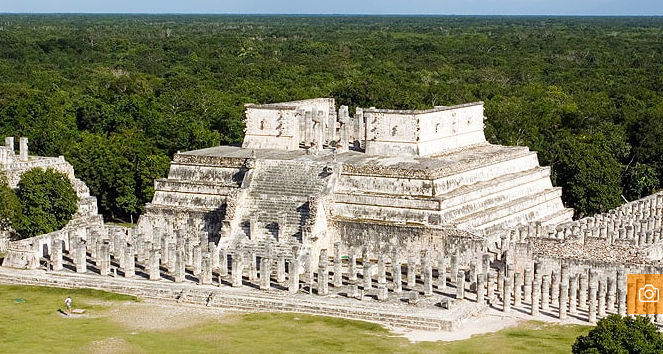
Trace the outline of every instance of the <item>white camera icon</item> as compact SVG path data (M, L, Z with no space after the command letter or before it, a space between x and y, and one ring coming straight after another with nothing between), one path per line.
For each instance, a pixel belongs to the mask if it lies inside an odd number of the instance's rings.
M642 302L658 302L659 300L659 289L650 284L647 284L640 288L638 292L639 294L639 301Z

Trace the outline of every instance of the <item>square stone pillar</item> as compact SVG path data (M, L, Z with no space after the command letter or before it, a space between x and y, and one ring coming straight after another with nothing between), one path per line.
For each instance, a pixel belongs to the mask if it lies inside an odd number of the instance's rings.
M253 282L258 280L258 272L257 268L258 268L257 262L258 262L256 253L254 251L250 251L249 253L248 266L248 277L249 281Z
M486 279L486 275L482 273L481 273L477 275L477 303L481 305L485 305L485 294L486 290L485 287Z
M125 243L124 250L124 261L123 268L125 277L130 278L135 276L135 257L134 248L132 244Z
M587 308L588 285L588 276L586 272L584 272L580 274L579 283L578 306L578 307L583 308Z
M159 250L151 250L150 253L148 263L149 280L160 280L161 276L160 275L160 254Z
M520 273L514 273L514 307L521 307L522 305L522 289L523 281L522 274Z
M512 283L512 279L509 277L505 277L504 279L504 283L503 287L504 291L503 298L503 312L507 312L507 313L511 311L511 299L512 287L513 287Z
M456 278L456 287L457 285L456 298L458 300L462 300L464 299L465 291L465 272L463 271L458 271Z
M603 280L599 280L598 283L598 296L597 307L598 305L597 312L598 316L603 317L607 316L606 315L606 295L607 291L606 286L606 282Z
M532 291L533 274L531 269L527 267L524 271L524 283L523 287L524 297L524 301L527 303L531 303L532 299L531 297Z
M20 161L28 161L28 155L29 157L28 148L28 138L26 137L20 137L19 140L19 145L20 143L19 149Z
M196 245L193 249L193 262L192 266L193 270L193 274L197 276L200 274L202 266L202 248L200 245Z
M200 285L212 285L213 281L212 253L206 252L202 255L201 268L201 272L198 277Z
M334 261L334 266L333 273L334 271L333 284L334 287L342 287L342 260L341 255L340 242L336 242L334 245L334 256L333 263Z
M370 259L366 258L363 258L362 263L363 267L363 271L362 273L363 279L364 291L366 291L372 288L372 280L371 269L372 267Z
M454 253L450 257L450 269L451 279L453 283L457 280L457 276L459 269L459 264L458 255Z
M438 263L437 267L438 273L437 285L438 291L442 292L446 291L446 258L444 254L445 253L441 253L438 258Z
M10 154L14 155L13 154L15 153L15 145L14 138L13 136L11 137L5 137L5 144L6 148L10 150Z
M568 277L563 277L560 282L559 301L558 318L561 320L565 320L567 317L568 298L569 294L569 282Z
M393 292L396 293L402 293L402 271L400 262L394 259L392 259L392 270L393 288Z
M80 240L76 243L75 250L75 257L76 273L85 273L87 270L87 257L86 242L82 239L78 239Z
M63 269L63 256L62 241L58 236L52 239L50 250L51 250L50 258L52 270L55 271L59 271Z
M377 300L380 301L387 301L388 299L388 289L386 285L387 284L378 283L377 290Z
M538 277L535 277L532 284L532 293L531 297L532 299L531 310L530 314L534 316L538 316L540 308L541 286L541 282Z
M260 262L260 290L269 290L271 286L271 261L269 258L263 257Z
M597 287L594 281L592 281L589 285L589 301L588 318L588 322L592 323L596 323L597 321Z
M236 253L231 256L231 277L232 279L231 283L232 287L242 287L242 277L244 264L243 263L243 255L240 253Z
M329 291L328 288L329 276L328 263L328 259L327 250L323 249L320 253L318 265L318 276L317 283L318 287L317 289L318 295L328 295Z
M357 280L357 257L354 251L351 251L349 255L349 271L348 269L349 275L349 281L352 282L356 282Z
M100 250L97 259L98 259L97 264L97 268L98 266L101 275L109 275L110 273L111 260L110 259L110 243L107 239L100 242Z
M541 309L544 310L549 310L550 306L550 292L551 280L551 276L547 274L546 274L542 276L542 282L541 287L542 285L541 296Z
M299 257L296 253L291 261L288 273L289 291L292 295L299 291L300 284L299 274L301 266Z
M572 314L577 314L577 299L578 281L578 277L575 275L569 278L569 313Z
M416 285L416 260L413 256L409 256L408 258L407 269L407 286L411 291Z
M175 268L176 268L176 244L171 242L167 244L167 248L168 260L166 263L167 270L171 273L173 273Z
M276 282L279 284L284 284L286 281L286 263L285 258L283 255L279 254L276 258Z
M176 283L180 283L185 281L185 275L186 277L185 268L185 251L181 249L177 249L175 255L175 269L171 272Z
M228 275L228 253L226 249L222 249L218 252L219 258L219 276L222 277L227 277Z
M386 269L384 257L382 254L378 254L377 266L378 270L377 279L378 284L386 284Z
M488 275L487 276L487 299L490 304L494 303L495 301L495 292L497 277L496 273L493 271L489 271Z

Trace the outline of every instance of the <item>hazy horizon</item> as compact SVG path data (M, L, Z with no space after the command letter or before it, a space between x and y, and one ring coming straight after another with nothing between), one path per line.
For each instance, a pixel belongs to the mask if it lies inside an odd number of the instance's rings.
M581 1L569 0L414 0L407 1L385 0L316 0L287 0L281 1L255 0L235 1L193 0L189 1L165 0L160 1L152 0L137 1L133 0L102 0L98 1L76 0L27 0L18 2L6 0L0 0L0 13L7 14L135 14L256 15L449 15L476 16L663 16L663 0L585 0Z

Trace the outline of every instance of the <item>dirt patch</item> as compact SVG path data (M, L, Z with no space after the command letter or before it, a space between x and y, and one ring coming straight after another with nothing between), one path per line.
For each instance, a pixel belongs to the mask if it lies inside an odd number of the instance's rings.
M134 302L113 303L108 311L109 319L126 327L133 331L167 331L181 329L220 320L225 322L232 320L232 316L227 316L230 312L226 310L215 308L208 308L199 306L184 304L173 304L147 300L149 301Z

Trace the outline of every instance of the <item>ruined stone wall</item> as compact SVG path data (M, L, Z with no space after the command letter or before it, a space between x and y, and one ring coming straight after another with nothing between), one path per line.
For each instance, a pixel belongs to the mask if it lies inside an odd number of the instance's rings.
M378 109L363 109L363 115L366 126L366 150L367 154L390 156L429 156L443 153L475 145L486 143L483 131L483 102L447 107L437 107L431 110L419 111L390 110Z

